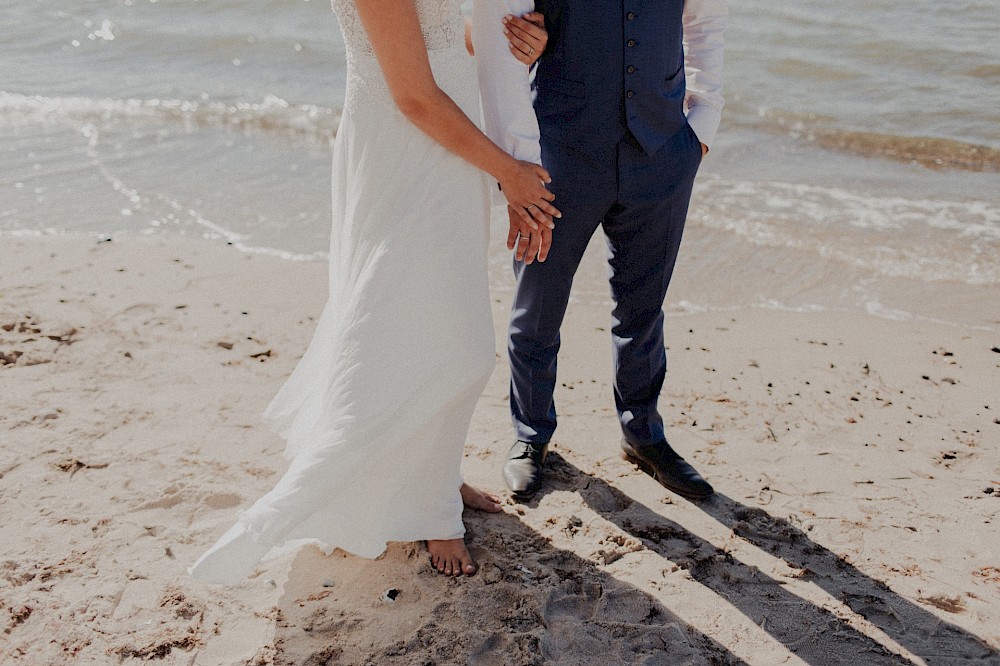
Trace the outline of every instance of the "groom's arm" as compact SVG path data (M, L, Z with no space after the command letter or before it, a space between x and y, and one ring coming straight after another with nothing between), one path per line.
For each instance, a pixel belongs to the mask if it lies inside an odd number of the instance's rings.
M533 98L528 67L513 56L504 29L504 16L520 17L534 9L534 0L475 0L472 21L472 41L476 58L486 135L505 151L520 160L541 164L540 133L533 107ZM537 258L544 261L551 243L551 231L546 228L534 233L523 224L518 216L508 207L510 226L507 239L507 248L515 251L515 258L530 263ZM495 204L504 204L501 194L494 189Z
M486 135L504 150L518 159L541 164L538 123L533 110L528 68L512 55L507 37L503 33L503 18L508 15L520 16L534 9L534 0L475 0L472 21L472 39L476 56Z
M724 103L722 92L723 82L723 67L724 33L727 15L726 0L685 0L683 18L684 44L685 48L686 102L688 109L688 121L700 141L706 148L712 144L721 120L721 114Z

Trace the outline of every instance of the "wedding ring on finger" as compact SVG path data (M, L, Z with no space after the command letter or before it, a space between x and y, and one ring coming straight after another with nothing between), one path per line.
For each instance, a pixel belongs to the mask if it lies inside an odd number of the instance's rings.
M526 207L527 212L528 211L529 211L533 208L537 208L538 206L534 204L531 204Z

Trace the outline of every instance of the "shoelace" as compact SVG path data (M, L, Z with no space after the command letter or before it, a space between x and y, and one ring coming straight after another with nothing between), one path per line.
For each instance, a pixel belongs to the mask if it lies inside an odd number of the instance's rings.
M524 458L542 454L544 450L544 445L536 444L528 442L519 442L523 449L517 458Z

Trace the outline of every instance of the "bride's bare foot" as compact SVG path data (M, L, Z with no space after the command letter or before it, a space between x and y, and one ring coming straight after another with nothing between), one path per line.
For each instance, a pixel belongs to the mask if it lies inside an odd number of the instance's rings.
M477 510L493 513L500 512L502 509L499 497L491 493L479 490L463 483L460 490L464 506Z
M426 540L432 566L440 573L450 576L473 575L478 569L465 544L464 539L454 539L450 540ZM493 513L502 511L499 497L491 493L483 492L464 483L459 488L464 506L477 510Z
M477 567L468 550L462 538L447 540L427 540L427 545L432 565L438 572L448 576L458 576L463 574L471 576L477 572Z

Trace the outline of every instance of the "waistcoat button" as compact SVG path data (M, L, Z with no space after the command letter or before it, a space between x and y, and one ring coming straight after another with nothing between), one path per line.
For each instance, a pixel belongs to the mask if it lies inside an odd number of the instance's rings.
M636 14L632 12L628 12L626 16L627 19L631 21L635 19L636 18Z
M636 41L633 39L629 39L627 42L627 46L629 47L633 47L636 45Z
M633 66L628 66L627 70L626 71L631 74L632 72L633 74L636 70L637 69Z
M634 91L630 90L629 89L626 93L627 98L633 98L635 95Z

